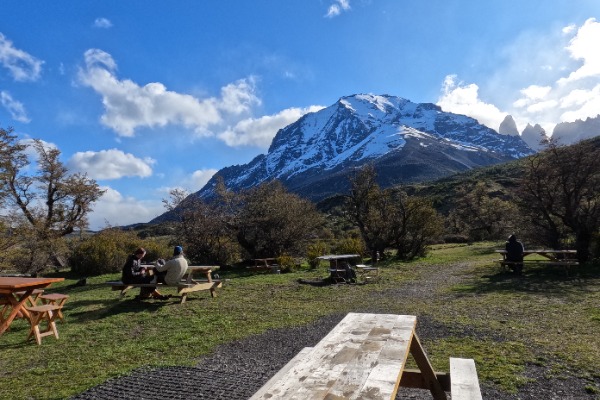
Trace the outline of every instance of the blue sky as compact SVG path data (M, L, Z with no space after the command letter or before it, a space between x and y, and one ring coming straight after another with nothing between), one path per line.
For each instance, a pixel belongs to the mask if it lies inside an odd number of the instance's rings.
M74 171L85 171L107 191L89 218L92 229L147 221L164 212L162 201L174 187L196 192L219 168L247 162L266 151L275 133L304 114L331 105L341 97L361 93L387 94L440 105L444 110L469 115L496 130L506 114L513 115L521 131L527 123L540 123L550 133L555 123L596 116L600 110L600 3L596 0L321 0L214 0L192 1L113 0L44 2L40 1L4 0L0 3L0 127L13 127L22 140L36 138L61 149L63 161Z

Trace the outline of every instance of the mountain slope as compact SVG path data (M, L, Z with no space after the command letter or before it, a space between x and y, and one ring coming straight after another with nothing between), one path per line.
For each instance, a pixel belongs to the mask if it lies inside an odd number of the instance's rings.
M348 177L358 168L369 163L375 166L380 184L384 187L402 183L433 180L459 172L523 157L534 152L517 136L501 135L470 117L445 112L435 105L426 103L420 104L395 96L363 94L343 97L334 104L318 112L307 114L278 132L266 154L259 155L248 164L226 167L219 171L196 195L206 199L212 197L218 176L222 178L229 189L236 191L252 187L266 181L278 179L291 191L315 201L348 191Z
M391 96L355 95L342 98L333 105L318 112L305 115L301 119L278 132L266 155L260 155L246 165L227 167L216 173L223 177L228 187L237 190L250 187L272 179L281 180L290 190L304 194L311 198L324 198L328 193L321 193L327 186L331 192L337 190L336 182L355 168L366 163L374 163L378 168L383 184L435 179L456 172L525 156L533 152L519 137L500 135L469 117L444 112L434 104L417 104L401 98ZM198 194L203 197L210 196L215 183L215 177ZM314 188L315 183L323 189Z

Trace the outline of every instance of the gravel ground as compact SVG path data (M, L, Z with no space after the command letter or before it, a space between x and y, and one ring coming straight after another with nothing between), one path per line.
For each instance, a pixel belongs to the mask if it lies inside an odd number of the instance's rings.
M90 400L189 399L240 400L247 399L304 347L315 345L342 319L344 315L330 315L307 326L272 330L246 339L220 346L210 355L201 359L195 367L140 368L129 375L110 380L72 398ZM524 374L533 381L520 388L518 394L509 394L487 385L482 385L483 398L493 400L581 400L600 399L598 395L588 394L584 388L589 382L577 377L546 378L549 367L528 365ZM461 270L468 268L468 264L456 264L443 274L429 273L425 267L421 279L397 288L384 295L399 298L432 298L439 286L459 283L462 278ZM460 332L443 325L425 316L418 317L417 333L422 341L450 336L479 337L492 338L496 340L506 340L501 337L494 337L492 333L466 329ZM401 388L396 399L432 399L428 391ZM363 312L386 312L375 307L368 310L356 310ZM600 385L600 378L595 384Z

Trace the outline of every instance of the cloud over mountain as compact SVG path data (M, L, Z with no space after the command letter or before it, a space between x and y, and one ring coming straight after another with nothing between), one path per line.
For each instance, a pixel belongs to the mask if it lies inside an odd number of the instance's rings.
M105 180L119 179L123 177L148 177L152 175L152 169L151 165L156 162L151 159L140 159L131 154L116 149L97 151L76 152L67 163L69 170L86 172L91 178Z

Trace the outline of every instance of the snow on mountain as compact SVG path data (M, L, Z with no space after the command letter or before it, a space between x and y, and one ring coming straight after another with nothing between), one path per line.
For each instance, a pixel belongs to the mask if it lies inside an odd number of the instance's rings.
M471 168L502 162L532 154L532 150L519 137L501 135L472 118L442 111L440 107L427 103L415 103L403 98L385 95L359 94L340 98L335 104L316 112L307 114L278 132L266 154L259 155L248 164L223 168L196 194L205 198L213 195L218 176L222 177L227 187L233 190L248 188L273 179L279 180L290 190L316 200L347 190L349 174L357 168L367 163L375 164L381 184L385 186L406 182L434 179Z

